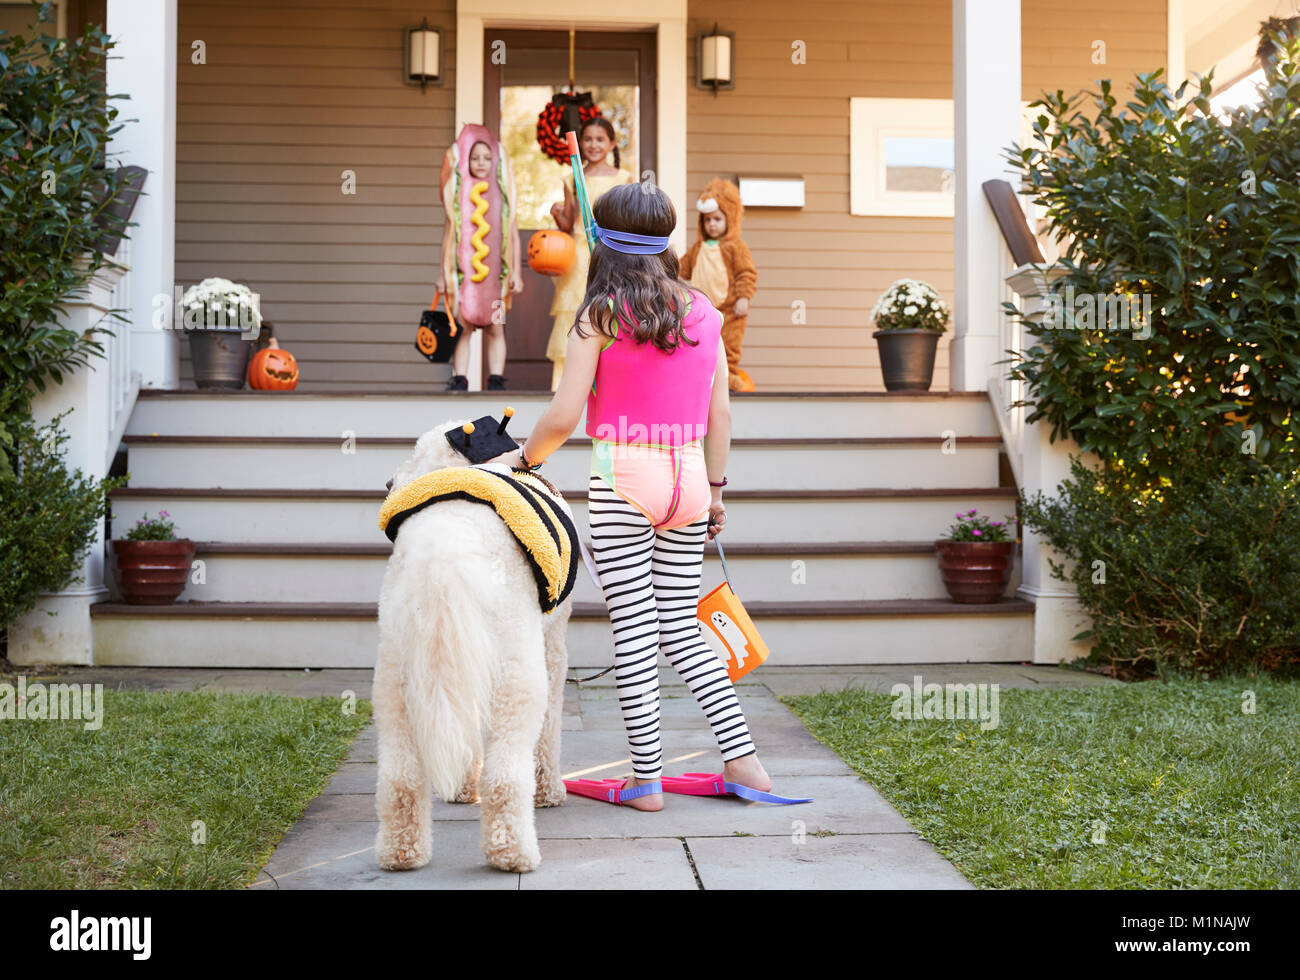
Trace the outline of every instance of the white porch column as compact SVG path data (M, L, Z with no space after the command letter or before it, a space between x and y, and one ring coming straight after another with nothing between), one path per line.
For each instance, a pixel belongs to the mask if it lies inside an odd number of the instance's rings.
M966 391L986 391L994 362L1005 356L998 349L1001 283L999 257L1006 246L980 186L986 180L1004 177L1003 149L1021 138L1021 59L1020 0L953 0L954 157L956 174L954 224L954 335L950 349L950 389Z
M1024 529L1021 580L1016 595L1034 602L1034 634L1032 660L1036 663L1061 663L1088 655L1090 643L1071 639L1088 628L1089 618L1079 603L1073 583L1053 577L1049 560L1065 565L1068 575L1071 563L1037 534ZM1040 491L1048 497L1057 497L1057 488L1070 474L1070 456L1080 454L1080 449L1072 439L1049 440L1050 426L1041 421L1018 426L1011 424L1003 427L1006 449L1018 461L1017 474L1021 490L1030 498ZM1020 299L1020 306L1028 318L1038 324L1046 310L1046 296L1062 270L1058 266L1043 272L1026 265L1014 270L1006 280ZM1026 341L1019 331L1010 346L1021 347ZM1026 409L1008 410L1023 420ZM1089 453L1083 457L1092 466L1098 461ZM995 405L995 412L1004 409Z
M177 0L107 0L107 30L116 43L107 62L107 91L130 96L118 102L119 120L129 120L113 138L109 149L114 163L147 167L148 176L131 218L137 225L129 229L132 248L130 315L132 366L140 375L142 388L177 388L179 379L179 336L170 327L174 283ZM165 298L167 321L155 322L160 296Z

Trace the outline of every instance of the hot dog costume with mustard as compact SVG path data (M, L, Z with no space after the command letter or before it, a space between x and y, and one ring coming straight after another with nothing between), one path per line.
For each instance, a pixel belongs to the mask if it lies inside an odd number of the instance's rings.
M454 317L482 327L491 323L498 308L502 316L511 306L510 278L518 263L512 226L515 216L515 187L512 169L495 136L483 125L466 124L444 156L440 178L443 205L451 225L453 241L442 243L442 271ZM480 141L491 151L492 159L488 177L480 181L469 173L470 150Z

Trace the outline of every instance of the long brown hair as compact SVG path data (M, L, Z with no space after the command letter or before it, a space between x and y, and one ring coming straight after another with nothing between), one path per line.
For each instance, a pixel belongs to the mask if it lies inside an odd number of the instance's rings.
M671 354L682 342L695 347L699 342L686 336L681 327L691 286L680 278L679 258L670 246L660 253L646 255L622 253L598 241L592 251L585 295L575 317L576 325L586 313L597 333L613 338L618 330L615 309L622 315L625 324L630 320L634 339L639 343L649 342ZM606 229L653 236L670 236L676 225L676 211L668 195L651 183L633 183L610 188L593 204L595 223ZM577 324L577 336L588 337Z

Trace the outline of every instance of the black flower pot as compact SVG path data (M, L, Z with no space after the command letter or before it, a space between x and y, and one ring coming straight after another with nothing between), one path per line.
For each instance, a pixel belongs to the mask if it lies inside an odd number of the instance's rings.
M192 367L196 386L201 389L240 389L244 387L253 344L252 340L244 338L240 330L201 329L186 331L190 347Z
M928 391L931 384L938 341L942 334L938 331L923 329L892 329L888 330L876 330L873 335L877 342L884 383L888 391Z

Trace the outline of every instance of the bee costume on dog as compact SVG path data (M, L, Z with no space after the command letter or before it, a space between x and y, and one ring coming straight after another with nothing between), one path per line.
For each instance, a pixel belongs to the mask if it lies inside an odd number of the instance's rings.
M563 504L560 492L546 479L526 469L513 469L507 474L505 466L487 466L483 462L519 447L505 431L511 414L508 409L500 422L488 415L446 433L449 443L472 462L471 466L443 468L418 478L390 492L380 509L378 524L390 540L395 542L402 523L413 514L441 500L460 499L475 501L492 507L510 530L530 564L537 585L539 602L543 613L550 613L573 592L580 546L575 523Z

